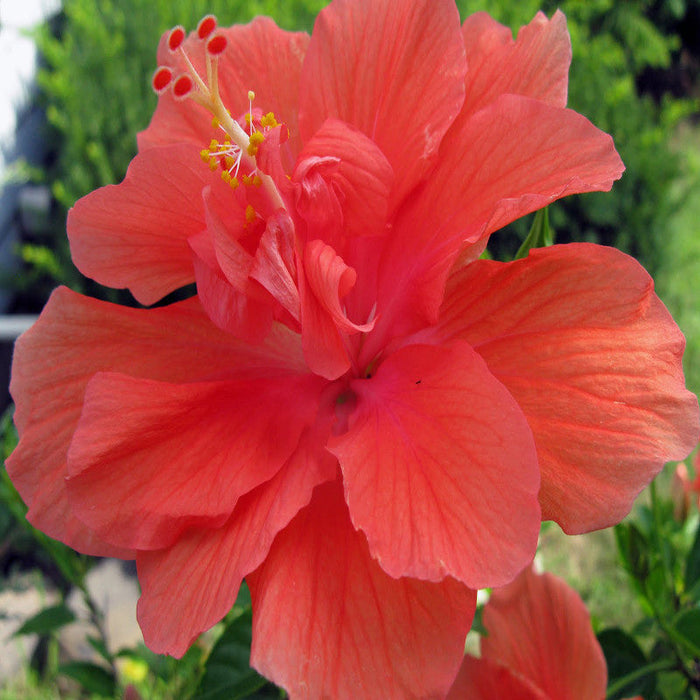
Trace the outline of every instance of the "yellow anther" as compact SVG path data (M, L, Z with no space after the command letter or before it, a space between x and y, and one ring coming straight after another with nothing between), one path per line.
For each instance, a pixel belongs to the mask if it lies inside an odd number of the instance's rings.
M209 150L216 150L219 146L219 142L214 139L213 138L210 142L209 146Z
M219 120L215 117L213 117L211 123L212 127L216 129L217 128L219 128L220 124Z
M246 222L250 224L251 223L255 220L256 216L256 214L255 210L252 205L249 204L246 208L245 213Z
M232 177L228 183L231 188L235 190L239 185L239 181L236 177Z
M231 179L231 175L228 171L224 170L221 174L221 178L224 182L229 183Z
M248 155L252 156L256 156L258 151L259 146L264 140L264 135L260 132L253 132L249 138L249 144L247 148Z
M204 149L200 151L200 156L202 160L205 164L209 162L210 155L211 155L209 150L208 149Z
M209 167L211 171L215 171L217 168L219 164L218 160L214 157L209 158Z
M253 182L252 178L248 175L244 174L241 179L243 184L246 186L249 186L253 184Z
M246 113L245 116L245 121L247 126L250 127L251 121L251 115L250 113Z
M253 177L252 182L253 186L258 187L262 186L262 178L257 174Z
M252 102L255 98L255 92L251 90L249 90L248 93L248 100Z
M236 162L234 158L232 156L228 155L224 157L225 164L227 169L230 169L234 167Z
M261 125L264 127L274 128L274 127L278 126L278 123L273 112L269 112L261 118Z

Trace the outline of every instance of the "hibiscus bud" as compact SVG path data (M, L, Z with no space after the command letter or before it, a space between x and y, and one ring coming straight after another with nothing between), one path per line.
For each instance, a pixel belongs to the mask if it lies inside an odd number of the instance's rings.
M670 489L670 495L673 506L674 518L680 522L684 522L688 515L690 504L690 492L692 488L685 463L679 462L674 472L672 478Z

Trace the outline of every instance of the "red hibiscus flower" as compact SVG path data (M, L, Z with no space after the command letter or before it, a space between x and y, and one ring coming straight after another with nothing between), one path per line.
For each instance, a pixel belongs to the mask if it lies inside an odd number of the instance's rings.
M606 695L607 671L605 658L591 627L588 611L577 593L562 580L548 573L538 575L530 566L510 584L493 592L483 611L483 623L488 633L481 641L481 658L466 656L447 700L492 700L500 697L515 700L602 700Z
M510 265L477 260L493 230L568 193L608 189L624 169L609 137L565 106L570 46L563 15L538 16L513 39L509 31L481 13L461 24L453 2L445 0L336 0L320 13L312 36L282 31L268 18L223 30L208 16L190 37L178 27L162 39L154 86L162 97L123 183L91 193L73 207L67 223L73 257L80 270L102 284L128 288L143 305L196 281L196 297L154 310L121 308L57 289L38 322L18 343L12 381L21 441L7 466L36 526L83 552L136 558L143 593L137 613L148 645L176 656L229 610L245 576L254 606L252 665L296 697L444 697L459 667L478 588L507 584L533 559L541 518L555 520L572 533L616 523L666 460L684 458L699 436L697 400L685 390L681 367L682 337L637 262L614 250L585 244L550 247Z

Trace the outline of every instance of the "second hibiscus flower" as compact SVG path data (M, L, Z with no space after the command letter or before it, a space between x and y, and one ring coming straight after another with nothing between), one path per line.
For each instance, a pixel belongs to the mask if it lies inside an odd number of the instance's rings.
M336 0L320 13L312 36L282 31L268 19L223 30L208 16L190 36L178 27L162 38L154 84L161 101L123 184L96 191L78 202L67 220L73 258L83 273L108 286L127 287L142 304L152 304L173 290L196 281L196 297L155 310L120 308L59 289L17 348L12 383L21 441L7 466L36 526L85 553L135 557L143 590L138 615L149 647L177 655L229 610L244 577L251 588L254 610L253 666L297 697L444 697L458 670L478 588L508 584L533 558L541 519L554 519L571 533L612 525L626 515L636 495L668 459L683 459L699 437L697 399L685 390L681 365L683 339L638 263L615 250L584 244L554 246L509 264L478 260L492 231L567 194L609 189L624 169L610 138L565 105L570 46L563 15L538 16L513 39L509 30L480 13L461 24L454 3L442 0Z

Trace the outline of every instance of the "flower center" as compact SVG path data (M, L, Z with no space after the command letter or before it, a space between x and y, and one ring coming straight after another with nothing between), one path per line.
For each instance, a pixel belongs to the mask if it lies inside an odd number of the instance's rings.
M218 71L218 61L227 48L227 38L216 31L217 21L211 14L201 19L196 32L196 39L204 45L206 77L199 74L185 49L186 32L182 26L173 27L168 36L167 45L171 54L180 56L184 60L185 72L175 76L170 66L159 66L153 75L152 86L158 95L170 89L175 100L191 99L211 113L213 117L212 125L223 132L223 140L212 139L208 147L200 152L201 158L214 171L221 168L221 178L235 189L240 184L264 188L275 210L287 208L275 183L271 177L260 170L256 158L259 148L268 132L279 125L273 113L264 114L252 106L255 95L252 90L248 92L249 109L244 118L245 127L232 117L222 100L219 92Z

